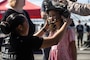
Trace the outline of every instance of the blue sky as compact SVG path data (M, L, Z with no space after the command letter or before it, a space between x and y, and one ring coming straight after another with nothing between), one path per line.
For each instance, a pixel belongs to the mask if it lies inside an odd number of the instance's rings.
M90 0L78 0L78 2L83 3L90 3Z

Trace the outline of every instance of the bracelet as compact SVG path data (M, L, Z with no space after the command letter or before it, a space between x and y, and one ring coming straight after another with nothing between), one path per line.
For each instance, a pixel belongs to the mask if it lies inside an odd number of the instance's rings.
M46 32L47 31L44 27L43 31Z

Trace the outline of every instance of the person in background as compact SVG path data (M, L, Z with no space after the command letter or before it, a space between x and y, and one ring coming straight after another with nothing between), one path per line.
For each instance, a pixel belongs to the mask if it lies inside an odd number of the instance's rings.
M87 39L88 40L84 41L84 45L83 46L88 48L89 46L90 48L90 26L88 25L86 24L88 23L83 24L85 25L85 29L87 37Z
M41 18L45 20L43 21L47 20L48 16L46 12L50 6L52 6L51 0L43 0L41 7ZM43 50L44 56L44 60L48 60L49 54L49 50L50 52L51 47L49 47L44 49ZM44 35L44 36L48 36L48 30Z
M70 26L75 32L75 24L72 18L70 19L72 19L72 24L71 22Z
M44 0L42 1L41 10L41 18L46 20L47 18L47 13L46 12L49 7L52 6L51 0Z
M42 49L43 55L44 53L43 60L48 60L49 56L49 54L51 47L46 48ZM43 37L48 37L49 33L48 29L43 35L42 37L45 36ZM45 24L41 24L41 29L44 25Z
M35 28L33 27L34 25L30 19L30 18L26 10L23 9L23 8L25 5L25 0L8 0L8 6L9 6L5 13L4 13L2 18L1 21L5 21L8 16L13 13L22 14L26 16L30 26L28 27L30 27L30 31L33 31L28 34L32 35L35 31Z
M63 35L65 32L69 24L70 26L71 22L70 18L64 18L64 17L62 18L66 20L65 21L61 28L51 37L45 37L41 38L42 34L45 33L48 28L48 25L46 21L45 25L41 28L43 29L41 29L36 33L32 35L29 34L29 31L31 32L33 32L28 29L30 28L30 27L27 17L22 14L14 13L10 15L6 18L6 19L5 21L1 21L0 26L1 29L3 33L8 35L7 38L5 38L3 42L4 42L2 45L2 52L1 50L2 54L1 52L2 57L1 55L2 60L34 60L33 51L33 50L37 50L41 48L46 48L56 44L62 39Z
M53 4L56 5L58 4L58 0L44 0L42 1L42 5L41 5L41 18L43 18L43 19L47 19L48 16L47 16L47 13L46 12L50 6L53 6ZM55 2L55 3L54 3ZM52 3L53 3L53 4Z
M88 25L86 24L88 23L83 24L85 25L85 30L87 34L87 41L90 40L89 34L90 30L90 26Z
M79 44L81 41L81 47L83 44L83 39L84 29L83 25L82 25L80 20L79 19L78 24L76 27L77 35L78 44L77 42L78 46L77 44L78 48L80 48L80 44Z
M75 42L75 33L71 27L69 25L65 32L65 34L64 34L62 39L61 40L57 45L53 45L51 48L49 56L49 60L77 60L77 52ZM53 6L52 6L47 10L48 16L49 20L48 18L49 29L50 33L49 31L49 37L52 37L58 30L59 29L60 29L64 22L62 18L62 14L60 13L62 13L59 8L57 8ZM70 17L69 14L68 17Z

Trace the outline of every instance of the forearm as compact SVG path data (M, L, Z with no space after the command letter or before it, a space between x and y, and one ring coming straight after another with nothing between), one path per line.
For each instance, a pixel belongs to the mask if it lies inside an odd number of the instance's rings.
M90 15L90 4L84 4L75 2L67 1L68 3L68 10L72 12L73 13L78 14L84 16Z
M65 33L68 26L67 23L64 23L62 27L57 31L59 32L57 32L52 36L57 38L54 39L57 44L62 38L64 34Z
M42 36L45 32L44 30L45 28L44 27L39 30L39 31L34 34L34 36L38 36L38 37Z

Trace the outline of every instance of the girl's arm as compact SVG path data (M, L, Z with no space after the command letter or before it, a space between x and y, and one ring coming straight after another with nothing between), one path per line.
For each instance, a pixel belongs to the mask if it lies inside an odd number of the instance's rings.
M47 20L45 24L36 34L35 32L34 36L38 36L39 37L43 35L43 34L47 32L48 28Z

